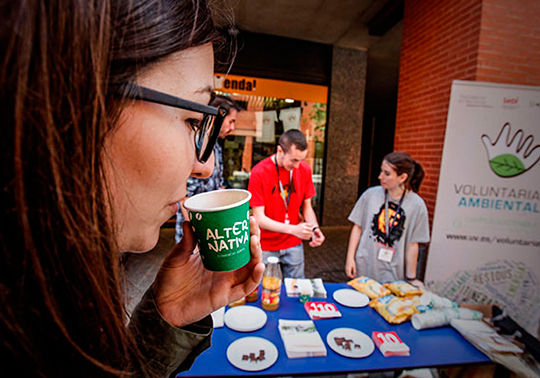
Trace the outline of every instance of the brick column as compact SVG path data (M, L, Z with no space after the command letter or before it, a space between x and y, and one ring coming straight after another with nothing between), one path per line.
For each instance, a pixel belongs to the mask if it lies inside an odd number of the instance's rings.
M322 225L328 226L351 225L347 218L358 197L358 187L360 167L361 137L366 75L367 55L366 51L360 51L338 47L334 47L332 67L332 81L330 93L328 132L326 142L326 165L324 183L324 196Z

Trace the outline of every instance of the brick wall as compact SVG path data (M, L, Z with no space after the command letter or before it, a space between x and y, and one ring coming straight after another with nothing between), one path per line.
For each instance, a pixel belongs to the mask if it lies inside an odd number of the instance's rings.
M471 80L532 85L540 85L540 26L537 21L540 17L540 2L534 0L514 2L507 0L407 0L405 4L396 126L395 150L408 152L423 165L426 171L426 178L419 193L427 203L431 224L435 205L451 85L453 80Z
M424 166L426 177L419 193L427 204L431 223L436 199L438 180L451 84L453 79L474 80L476 71L480 34L481 0L448 1L444 0L411 0L405 2L398 96L395 142L394 150L407 152Z
M540 2L536 0L522 0L518 1L500 0L483 0L481 32L476 80L481 81L529 85L540 85Z

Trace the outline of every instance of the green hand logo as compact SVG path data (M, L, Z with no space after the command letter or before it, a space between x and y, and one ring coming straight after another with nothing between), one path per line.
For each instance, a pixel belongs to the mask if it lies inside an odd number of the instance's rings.
M524 138L524 132L520 128L512 137L511 132L511 125L507 122L502 127L494 143L488 135L484 134L481 138L487 153L490 166L493 172L499 177L508 178L520 175L532 168L540 159L540 145L536 144L533 148L534 138L532 134Z

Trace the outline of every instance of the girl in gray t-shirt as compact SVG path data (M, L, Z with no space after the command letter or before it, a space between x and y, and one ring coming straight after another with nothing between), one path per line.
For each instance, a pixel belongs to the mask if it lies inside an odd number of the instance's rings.
M365 191L355 205L348 219L354 224L350 235L345 268L346 274L351 278L366 276L381 282L405 280L417 286L423 286L416 276L419 243L429 243L429 225L426 205L417 192L424 177L424 169L406 153L394 152L386 155L382 163L379 178L381 186L372 187Z

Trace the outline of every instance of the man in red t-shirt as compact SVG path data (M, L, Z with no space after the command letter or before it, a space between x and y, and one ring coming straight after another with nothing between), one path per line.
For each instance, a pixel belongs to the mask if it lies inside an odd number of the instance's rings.
M279 256L284 277L299 278L304 278L304 252L302 240L310 240L310 247L317 247L323 244L325 237L318 225L316 215L311 204L311 199L315 194L310 166L303 161L307 155L307 144L305 136L301 131L294 129L283 133L279 139L276 153L255 165L252 169L248 189L252 195L250 202L254 215L261 229L261 243L264 263L269 256ZM300 217L300 209L302 209L303 222Z

